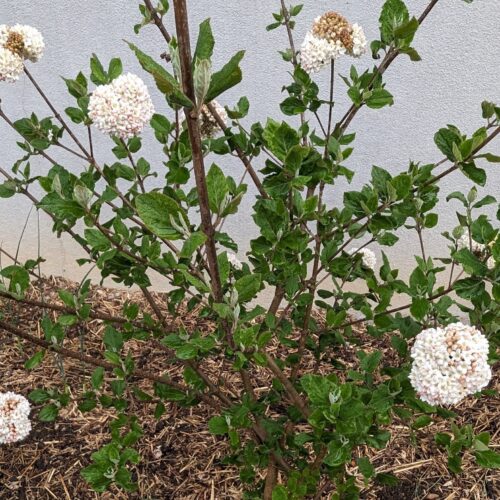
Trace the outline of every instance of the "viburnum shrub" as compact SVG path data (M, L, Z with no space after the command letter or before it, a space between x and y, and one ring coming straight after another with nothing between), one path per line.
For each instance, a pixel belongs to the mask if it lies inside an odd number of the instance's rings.
M79 402L81 412L100 406L117 410L108 443L92 455L92 463L81 472L92 488L102 492L113 485L133 491L133 469L140 458L134 446L143 432L133 408L146 404L159 420L172 404L187 406L202 404L210 408L209 432L228 437L231 453L226 462L239 467L247 498L294 499L332 494L332 498L357 498L362 479L392 484L394 476L376 472L362 448L385 448L391 436L388 428L394 416L414 428L426 427L434 416L452 419L456 414L446 407L486 390L499 339L500 247L498 223L481 212L497 200L491 195L480 198L475 186L467 193L449 192L443 184L450 174L466 176L474 184L486 186L489 164L500 162L487 148L500 132L500 107L487 101L482 104L483 125L469 136L450 124L435 133L436 162L423 164L416 158L394 175L375 165L361 190L341 192L340 180L351 181L357 173L347 162L357 140L352 121L364 108L379 109L394 103L383 76L397 57L420 60L413 37L439 0L432 0L419 17L412 17L402 0L386 0L380 16L380 38L369 45L376 65L368 68L367 41L362 28L334 11L321 14L313 23L302 44L295 40L293 30L302 6L281 6L268 30L284 28L290 47L280 53L289 64L291 77L281 107L283 120L264 119L251 125L242 123L250 108L247 97L223 107L224 92L240 83L243 52L236 53L222 68L211 68L215 43L209 20L200 23L196 46L191 48L186 0L162 1L156 7L148 0L139 6L143 18L134 31L155 24L166 41L154 58L129 42L145 73L141 76L122 72L122 62L115 58L106 67L93 55L89 71L64 80L75 104L61 113L39 85L24 61L38 61L45 46L38 30L25 26L0 26L0 80L13 83L24 73L51 111L48 117L31 116L12 122L8 115L9 102L2 103L0 117L18 133L22 155L0 186L1 197L24 195L53 220L54 233L70 235L88 254L79 264L95 263L103 277L141 290L155 315L150 316L135 303L126 303L119 318L95 310L87 299L91 281L85 279L76 293L60 290L61 305L25 299L38 259L3 267L1 297L48 310L41 323L42 337L0 318L0 331L40 347L25 367L33 370L52 351L61 367L66 357L80 360L94 369L82 383L87 388ZM489 435L452 425L453 434L437 434L436 443L449 449L451 470L459 473L462 450L470 448L480 466L499 467L499 455L488 447ZM225 219L234 218L247 191L246 180L255 186L253 218L259 233L244 256L224 227ZM28 402L10 392L0 397L1 442L20 440L29 432ZM80 352L67 349L66 334L75 325L91 320L104 322L101 356L87 354L83 338ZM76 393L62 382L60 388L35 388L29 397L40 408L39 419L51 422ZM437 204L443 196L458 216L457 225L443 233L450 251L438 258L428 252L425 242L438 223ZM129 343L139 343L164 356L164 371L176 363L183 371L183 379L135 366ZM352 105L341 113L334 106L337 92L335 60L366 55L343 78ZM389 361L378 350L367 351L353 326L364 324L369 335L386 340L395 352ZM406 282L393 267L383 248L400 246L415 267ZM164 164L152 168L138 134L154 134L164 153ZM100 132L108 135L116 162L103 164L95 153L92 137ZM175 317L188 310L211 322L212 330L175 327ZM152 273L161 275L171 286L162 303L150 293ZM228 157L243 168L232 177L216 165L218 155ZM414 230L420 243L415 257L400 236ZM354 367L338 354L346 343L354 347L358 362ZM166 100L154 111L150 94L153 82ZM222 360L220 377L206 372L206 359ZM330 71L330 87L320 88L314 78L318 71ZM71 164L54 160L52 154L60 149L73 156ZM32 168L33 158L46 160L49 171ZM167 32L164 17L173 16L177 33ZM257 296L266 289L272 293L268 304ZM337 192L335 205L326 204L326 195ZM44 191L40 199L33 194L33 183Z

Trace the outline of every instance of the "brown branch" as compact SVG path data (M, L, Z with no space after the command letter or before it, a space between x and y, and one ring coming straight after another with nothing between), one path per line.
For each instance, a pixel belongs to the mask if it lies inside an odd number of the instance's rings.
M290 14L285 4L285 0L281 0L281 9L288 37L290 47L292 54L292 63L294 68L297 68L299 65L297 57L297 53L294 41L292 28L290 22ZM305 125L306 121L304 112L301 112L300 114L301 128ZM303 137L303 142L304 146L307 146L307 137Z
M438 175L430 179L430 180L423 184L423 187L426 187L435 183L444 177L448 175L456 170L460 168L460 164L469 160L477 153L487 145L493 140L500 134L500 126L497 126L493 132L478 146L470 153L470 155L461 162L457 162L449 168Z
M292 401L297 407L303 416L306 420L310 415L310 411L307 405L295 388L290 380L285 376L283 372L276 363L270 354L264 352L268 366L272 372L281 383L290 397Z
M264 189L260 180L248 157L245 154L241 148L237 145L235 141L231 140L233 134L232 133L230 128L226 126L225 122L222 118L217 112L215 108L212 103L207 103L206 105L209 110L220 127L226 135L231 145L248 172L261 196L264 198L268 198L268 196Z
M297 54L294 41L292 29L290 23L290 15L284 0L281 0L281 9L283 17L284 17L285 25L289 41L291 52L292 50L292 62L295 67L298 65Z
M421 25L428 15L432 10L438 2L440 0L432 0L425 9L418 19L419 25Z
M103 368L109 371L113 371L116 367L112 363L93 357L87 356L79 352L68 349L51 343L19 329L11 325L4 321L0 320L0 329L1 329L17 337L43 348L60 354L66 357L78 360L87 364ZM184 392L186 392L190 389L173 381L168 377L164 376L159 376L144 370L136 368L134 372L134 376L143 379L167 385ZM198 397L208 404L213 405L213 401L205 394L197 392Z
M14 256L11 255L11 254L1 247L0 248L0 253L5 255L8 258L13 261L15 265L19 265L19 259ZM42 277L32 269L31 269L27 271L29 272L29 274L38 279L42 279Z
M156 10L153 6L151 0L144 0L144 4L149 11L152 19L160 31L168 45L171 41L171 37L166 29L161 19Z
M382 76L396 58L400 53L398 49L391 47L382 61L380 65L376 68L374 73L366 90L371 90L374 83L378 76ZM363 105L357 106L353 103L344 116L336 126L336 130L342 135L349 126L351 122ZM431 0L423 12L418 19L420 25L421 25L438 2L440 0Z
M263 500L272 500L274 487L276 486L278 476L278 472L276 466L274 457L270 454L269 460L263 495Z
M396 307L375 315L375 317L381 317L408 309L412 306L412 303ZM428 300L431 301L435 300L449 294L449 293L453 292L453 285L429 297ZM345 328L359 324L365 323L371 320L367 318L360 318L362 319L353 320L349 322L342 324L337 328L341 329Z
M78 315L78 311L77 309L57 304L39 301L15 296L7 292L0 290L0 297L12 301L34 307L50 310L61 313L66 314ZM131 321L125 318L92 311L88 314L91 319L110 322L117 324L121 324L130 323L142 328L149 328L140 323Z
M56 119L60 122L63 127L73 140L75 143L84 154L86 158L90 161L90 156L88 152L70 128L57 110L52 104L46 95L31 74L25 66L23 70L40 95L49 107L53 113Z
M209 202L199 124L197 115L190 108L184 108L191 145L194 171L199 201L202 230L207 237L206 245L208 264L212 282L212 289L216 302L222 302L223 297L219 271L215 241L215 231L213 226ZM194 104L196 100L192 69L192 59L189 34L189 27L186 0L174 0L175 19L184 93Z
M238 156L244 165L259 192L262 197L267 198L268 196L262 186L262 184L249 159L238 145L233 141L232 145ZM145 0L145 5L148 9L154 22L162 34L167 43L170 43L171 37L161 19L154 8L150 0ZM231 134L230 128L226 126L224 121L211 103L207 103L207 106L212 115L217 122L219 126L227 135ZM176 125L178 128L178 121L176 118Z

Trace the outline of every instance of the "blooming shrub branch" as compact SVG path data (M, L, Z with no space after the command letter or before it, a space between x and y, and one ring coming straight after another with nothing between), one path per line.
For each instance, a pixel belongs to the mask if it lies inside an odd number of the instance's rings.
M82 474L96 492L119 487L131 491L135 488L131 472L140 459L133 447L143 433L134 412L135 403L149 405L159 420L172 404L209 406L213 415L207 426L212 434L226 436L232 449L228 460L239 466L246 498L295 499L335 492L336 498L357 498L359 478L391 483L394 477L377 473L362 451L365 447L384 448L391 437L387 425L396 417L410 426L455 415L448 407L487 388L499 340L500 244L498 225L483 208L498 202L491 194L479 199L477 191L447 193L443 179L453 174L465 175L474 185L487 186L488 166L500 160L487 150L500 132L500 107L487 101L482 104L483 125L470 136L450 125L435 133L435 145L444 158L427 165L414 160L395 174L375 165L362 189L344 192L342 203L332 206L326 201L342 178L350 182L356 174L347 163L358 138L349 130L361 109L378 110L395 102L383 76L399 55L419 61L414 35L439 1L432 0L419 17L412 17L403 0L385 0L380 17L380 39L370 42L371 54L380 64L363 71L368 43L362 28L334 11L317 16L301 45L295 43L294 29L303 7L281 3L268 30L284 28L289 46L279 54L291 65L291 78L280 106L284 121L269 119L248 125L249 101L243 95L236 104L224 106L224 93L242 80L240 51L219 69L212 66L215 42L209 19L201 23L192 47L186 0L144 2L135 32L153 24L165 38L165 51L158 60L129 43L145 74L123 73L123 63L115 57L105 66L96 54L90 59L90 71L64 81L75 102L61 113L25 66L25 60L38 61L44 51L43 38L36 29L24 26L0 27L0 81L12 84L24 73L51 112L46 118L32 114L14 122L8 115L9 102L1 103L0 118L19 135L22 155L10 172L0 165L2 199L22 194L53 220L55 234L69 234L87 254L80 264L96 264L103 277L140 289L154 316L149 315L136 304L126 304L120 317L95 312L88 300L90 281L86 280L76 293L60 290L60 303L37 302L25 297L39 261L17 262L1 269L0 297L49 311L39 324L43 339L9 323L0 313L0 331L37 346L37 352L24 364L34 370L51 351L63 367L65 358L77 359L94 368L78 408L88 412L99 406L116 409L108 443L93 454ZM452 425L453 437L436 436L437 443L449 450L453 472L459 472L459 453L473 442L478 465L497 468L499 455L488 447L489 438ZM249 178L256 192L252 216L259 231L245 257L224 227L226 219L237 216ZM0 440L6 444L26 438L29 432L29 404L20 396L0 398ZM72 327L93 319L103 322L102 357L69 349L65 338ZM137 367L130 349L132 341L169 356L183 371L183 381ZM39 409L39 420L53 421L74 396L62 383L60 389L35 388L29 397ZM444 232L449 252L438 257L426 247L427 234L440 222L437 207L443 193L457 214L457 225ZM337 117L338 74L334 63L340 56L361 58L343 80L352 105ZM385 359L381 351L367 351L353 326L362 324L370 335L388 338L398 361ZM416 262L408 280L402 279L383 249L398 245ZM172 321L187 308L212 321L211 331L185 330ZM152 132L164 155L163 166L153 168L140 138ZM204 368L206 359L224 359L223 368L233 375L231 384L210 376ZM97 132L106 135L115 160L104 164L92 141ZM339 347L347 342L356 346L357 366L347 370L338 355ZM159 274L170 287L165 301L151 293L151 273ZM231 157L242 164L235 180L216 164L217 157ZM416 232L420 247L410 255L406 242L399 239L407 231ZM322 90L314 79L316 72L329 68L329 87ZM33 172L30 160L40 156L50 168L47 173ZM166 100L160 110L152 108L153 83ZM262 306L256 299L263 290L271 290L272 300ZM55 158L60 149L72 156L71 166ZM163 20L171 14L176 30L170 35ZM347 465L355 458L359 474L348 473ZM42 189L42 198L32 192L34 182ZM148 381L148 392L138 386L138 380ZM394 305L396 297L408 297L403 305ZM348 285L357 282L356 293Z

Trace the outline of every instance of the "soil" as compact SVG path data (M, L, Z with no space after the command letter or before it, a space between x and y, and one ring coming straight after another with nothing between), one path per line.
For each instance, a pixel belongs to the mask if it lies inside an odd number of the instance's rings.
M108 424L115 415L114 411L99 408L88 413L81 413L74 402L62 410L56 423L43 423L32 417L33 430L25 442L0 446L0 499L201 499L242 499L242 486L236 469L221 462L229 449L225 440L208 434L207 424L212 412L204 403L192 408L181 408L169 403L163 417L158 422L152 415L152 406L135 403L134 412L139 415L145 433L138 446L142 459L134 473L139 485L137 493L127 494L115 489L101 496L91 491L80 475L80 470L90 463L92 453L108 441ZM455 475L447 471L447 453L435 445L434 433L448 431L450 422L437 417L431 425L415 432L396 419L389 428L393 437L385 450L358 450L369 456L377 471L391 473L399 477L399 483L391 488L368 483L361 492L364 499L395 500L426 499L431 500L500 499L500 471L483 469L477 466L472 455L466 451L463 460L463 474ZM48 355L43 363L28 373L23 366L36 349L0 330L0 391L13 391L25 395L35 388L63 386L62 374L53 355ZM488 431L492 437L491 446L498 451L500 447L500 402L497 396L485 396L480 399L469 398L453 410L459 414L458 425L472 424L476 433ZM33 334L40 334L39 323L44 311L0 298L0 308L5 320ZM157 352L137 343L131 347L137 366L147 365L149 371L167 373L174 379L182 379L182 367L169 363L164 352ZM90 300L98 311L120 316L123 303L128 300L141 301L140 295L134 293L96 287L92 289ZM83 333L86 353L92 355L101 351L102 322L92 320L83 327L73 327L65 343L66 347L78 350ZM40 282L29 293L31 299L57 301L57 289L76 287L74 283L52 278ZM82 391L82 377L90 376L92 369L75 360L64 359L64 376L74 391ZM393 350L384 339L373 339L361 329L355 332L364 350L383 349L385 362L395 360ZM182 317L182 324L188 329L212 327L209 323L200 321L195 312ZM356 362L355 349L347 345L337 356L348 364ZM221 365L215 360L204 365L205 371L216 379ZM499 388L499 376L497 372L489 388ZM362 479L353 462L350 472L358 477L361 485Z

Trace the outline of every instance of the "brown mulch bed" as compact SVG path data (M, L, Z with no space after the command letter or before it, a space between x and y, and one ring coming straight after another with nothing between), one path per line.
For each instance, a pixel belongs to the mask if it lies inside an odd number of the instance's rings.
M145 433L138 445L142 460L135 471L139 487L138 493L126 494L117 490L101 495L92 492L80 476L79 471L90 463L90 454L108 441L108 424L115 414L114 410L97 409L89 413L81 413L72 402L54 423L39 422L33 417L33 431L21 444L0 446L0 499L124 499L238 499L242 497L242 489L237 470L221 463L229 448L225 440L211 435L207 432L207 423L212 413L204 404L191 408L181 408L169 403L165 415L158 421L152 418L152 405L134 403L134 411L139 417ZM478 468L469 452L464 455L463 474L456 476L447 471L447 454L434 444L434 433L449 430L449 422L436 418L434 424L414 432L397 420L389 427L392 437L386 450L359 450L369 455L377 471L394 473L400 480L397 486L385 487L368 484L363 491L362 498L388 500L427 499L431 500L500 499L500 472ZM47 356L44 363L28 373L22 365L36 350L0 331L0 391L10 390L26 395L35 388L63 386L62 377L53 356ZM476 433L487 431L492 435L492 447L500 448L500 401L492 396L479 399L470 398L453 410L460 415L458 425L472 424ZM169 364L165 354L136 343L132 349L137 366L147 366L148 371L167 373L174 379L182 379L182 368ZM94 287L91 293L91 300L99 311L119 316L125 300L142 301L137 293ZM39 332L38 322L43 311L0 299L0 309L6 320L32 333ZM87 353L97 353L101 348L100 340L103 326L98 320L85 324L83 332L73 326L64 345L77 350L83 333ZM65 376L70 386L76 391L82 391L84 376L89 376L93 369L73 360L64 360ZM49 279L42 282L29 293L32 299L57 299L57 289L71 288L76 285L60 279ZM385 362L395 359L391 348L380 339L373 339L361 330L355 332L364 350L383 349ZM210 323L200 321L195 312L182 317L182 323L187 329L210 328ZM355 364L355 348L347 345L336 357ZM205 371L215 379L219 376L220 364L215 360L204 364ZM499 376L497 371L490 387L499 387ZM354 464L349 472L359 475ZM264 378L260 382L264 385L269 381Z

